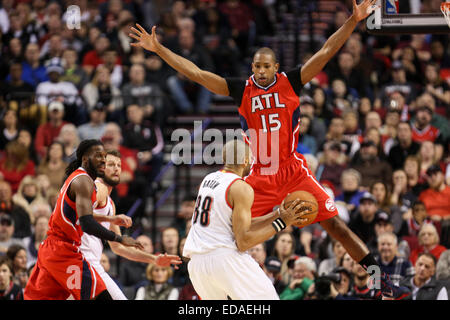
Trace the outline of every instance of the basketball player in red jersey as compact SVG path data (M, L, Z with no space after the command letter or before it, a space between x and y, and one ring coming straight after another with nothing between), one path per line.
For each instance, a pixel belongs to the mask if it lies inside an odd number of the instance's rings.
M70 163L66 171L67 178L61 189L56 205L49 222L49 227L46 240L40 245L37 262L33 270L24 292L24 298L30 300L64 300L70 297L77 300L98 299L111 299L103 281L96 271L84 258L79 248L83 232L90 234L105 240L119 242L123 245L143 249L143 245L129 236L121 236L101 226L93 217L93 209L96 205L96 189L94 183L95 178L104 176L106 153L102 143L98 140L83 140L76 151L76 159Z
M253 75L247 80L226 79L207 71L199 69L195 64L164 47L157 39L154 26L150 35L139 24L129 36L138 41L132 44L158 54L166 63L191 80L202 85L214 93L232 97L239 106L238 110L242 129L248 133L246 138L256 159L251 172L245 179L254 189L255 194L252 215L258 219L269 219L276 215L272 210L287 194L296 190L304 190L314 194L319 204L319 214L314 222L320 222L323 228L334 238L342 243L349 254L367 270L369 266L378 264L365 245L347 226L339 217L334 203L309 170L303 156L295 151L297 144L300 112L299 107L299 96L301 88L318 74L343 45L352 33L358 23L372 13L375 8L376 0L363 0L359 5L353 0L353 14L326 42L322 48L302 66L285 73L278 73L279 66L273 51L268 48L259 49L253 57L252 68ZM405 289L394 286L385 273L381 278L381 291L386 297L400 299L410 295Z

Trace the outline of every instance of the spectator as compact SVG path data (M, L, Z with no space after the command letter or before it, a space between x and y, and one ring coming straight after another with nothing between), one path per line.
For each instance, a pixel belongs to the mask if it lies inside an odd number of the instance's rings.
M64 182L65 174L65 170L68 164L65 160L66 156L66 152L65 147L61 142L57 141L53 141L50 145L46 156L41 162L38 167L36 171L37 175L43 174L48 176L50 184L49 187L52 187L56 189L60 189Z
M247 51L252 44L250 40L251 27L253 20L252 10L244 3L237 0L228 0L218 5L219 12L225 15L227 18L231 27L231 35L233 39L236 43L240 50L241 56L247 56L248 52Z
M4 114L1 122L0 129L0 150L4 150L7 144L17 138L19 131L17 113L14 109L7 109Z
M348 87L344 80L340 78L334 78L331 83L331 89L328 90L327 102L332 105L328 109L332 109L334 114L340 116L345 113L356 108L358 104L358 94L354 88Z
M421 164L419 157L412 155L405 159L404 167L404 171L406 172L408 180L408 189L413 193L415 197L418 197L420 193L428 187L421 178L421 174L420 170Z
M87 139L101 139L104 133L106 126L106 117L107 113L106 106L100 101L92 107L89 112L89 122L78 127L78 135L81 141Z
M316 116L315 111L315 105L314 101L310 96L302 95L300 98L300 112L302 116L305 115L311 119L310 124L310 134L315 140L317 146L321 146L324 142L327 134L327 129L324 121ZM339 140L341 137L338 132L330 138L327 136L327 140L332 139Z
M416 110L416 115L415 120L412 125L412 137L413 141L421 143L421 142L428 141L435 142L438 138L440 134L439 129L432 125L431 126L431 122L433 115L433 111L430 107L424 106L419 106Z
M179 235L177 229L172 227L167 227L169 228L164 229L161 234L161 251L162 253L166 253L172 255L178 255L179 243L180 240Z
M423 81L424 91L430 93L436 101L436 106L450 106L450 88L448 84L440 77L440 66L435 63L426 63Z
M29 156L30 158L35 164L39 163L38 157L34 147L33 138L31 132L27 129L23 128L19 130L17 138L17 142L24 146L28 151Z
M206 114L209 110L212 93L207 89L192 82L180 74L169 76L167 83L170 92L180 112L187 113L196 112ZM194 33L187 31L182 31L178 37L178 42L174 51L194 63L200 68L204 70L214 71L214 66L211 57L205 48L201 45L195 44Z
M104 62L102 58L104 52L108 49L110 45L110 41L105 34L100 34L96 36L94 34L90 40L94 48L86 53L83 57L82 63L82 67L88 76L91 76L93 72L98 66Z
M64 150L63 155L64 156L63 161L69 163L76 158L76 150L80 142L78 134L77 127L72 123L65 123L62 127L58 135L54 140L62 144Z
M448 249L440 244L440 240L438 232L436 228L433 224L429 223L422 224L422 225L418 234L418 242L419 246L411 252L410 258L411 264L415 265L419 255L424 252L432 254L436 258L436 262L442 253Z
M440 134L437 138L436 143L442 144L444 140L450 138L450 127L449 122L445 114L442 115L436 112L436 102L432 95L427 92L423 92L416 100L416 109L425 108L429 108L432 112L431 125L439 129Z
M135 290L143 284L146 278L146 272L147 264L139 262L123 259L119 257L120 261L119 274L119 282L125 289L127 288L132 289L134 297ZM144 247L144 251L150 254L154 254L154 249L152 239L146 235L142 234L135 239L140 242L141 242Z
M285 284L289 284L290 275L289 273L288 262L290 258L295 251L296 246L296 242L294 237L291 233L286 231L287 232L281 232L276 235L274 242L273 250L270 255L278 258L281 262L281 269L280 273L282 278L282 280Z
M357 171L350 168L343 171L341 178L341 182L342 192L339 196L337 196L335 200L343 203L351 214L357 209L360 203L360 200L364 193L364 192L360 190L361 178L362 180L361 174Z
M22 245L14 244L7 249L6 255L12 263L14 279L13 281L22 288L24 289L28 281L27 266L27 254L25 249Z
M407 80L406 76L406 72L402 62L397 60L392 63L392 67L391 71L392 81L382 86L377 97L374 102L374 109L377 110L388 105L389 99L391 94L395 92L401 92L405 99L407 104L410 104L415 98L415 94L414 85Z
M112 84L110 71L104 65L99 65L96 69L93 77L91 81L85 85L82 91L82 95L87 103L88 110L91 111L101 103L105 109L109 118L119 121L123 106L120 89Z
M35 166L33 162L29 157L28 151L25 146L16 141L12 141L7 144L5 150L5 157L0 160L0 177L9 183L10 183L13 193L17 192L19 187L20 183L25 176L29 175L34 176L35 172Z
M64 51L62 55L62 59L64 68L64 71L60 80L69 82L75 85L79 92L84 86L88 83L89 79L85 71L78 64L78 53L76 49L72 47L67 47Z
M168 283L171 277L172 277L173 271L170 267L162 267L152 264L148 264L146 271L146 277L150 283L148 285L140 287L137 291L135 300L178 300L179 293L177 289Z
M186 229L186 225L187 221L191 221L192 216L194 211L196 200L196 196L192 195L187 195L182 199L180 207L173 222L171 226L176 228L181 237L187 236L188 232Z
M336 79L342 79L347 87L352 90L355 90L357 96L367 96L369 93L367 79L362 71L357 68L357 64L355 60L355 56L351 52L344 50L337 57L337 68L334 70L329 72L329 76L331 83Z
M293 266L290 270L291 274L291 279L288 285L284 291L280 295L280 300L303 300L305 297L310 287L314 282L314 276L311 280L311 272L315 272L316 267L314 262L311 258L307 257L300 257L293 262Z
M351 219L349 223L349 228L358 235L361 240L365 243L369 243L375 240L375 220L376 214L379 209L374 196L368 192L365 192L360 198L360 203L357 211L355 215Z
M390 149L389 153L388 160L394 170L398 169L403 167L406 157L410 155L414 155L418 153L420 147L419 143L413 141L412 136L412 132L411 125L407 122L400 122L397 127L397 140L395 145Z
M264 269L265 264L267 256L266 247L265 242L262 242L249 249L249 253L254 260L258 263L260 267ZM280 261L279 266L281 269L281 263ZM273 257L273 258L278 260L279 262L278 258Z
M332 245L333 257L323 260L320 262L318 270L318 275L320 276L329 274L334 269L340 265L340 262L343 256L346 252L345 248L344 248L340 242L334 239L332 239Z
M286 284L283 283L280 272L281 270L281 262L278 258L274 257L267 257L264 262L262 266L265 272L269 278L272 282L278 295L280 295L286 288Z
M359 172L362 176L361 185L364 188L368 188L375 181L381 181L388 185L391 183L392 170L389 163L381 159L380 155L378 154L378 150L374 142L370 140L365 140L361 145L361 147L359 155L355 155L351 167Z
M450 279L450 249L448 249L441 254L436 266L436 278L439 280L449 281Z
M43 200L43 198L40 191L40 187L37 182L33 176L27 175L22 180L16 193L13 195L12 200L15 205L19 206L25 210L28 214L30 219L30 223L34 225L34 217L31 210L31 207L33 204Z
M40 107L33 102L34 98L34 90L33 86L23 80L22 77L23 72L22 69L23 67L21 63L12 61L9 67L10 74L9 78L1 89L2 95L7 108L13 109L16 114L16 118L19 118L22 125L26 125L34 130L40 123L45 122L46 114L46 108ZM12 125L9 122L8 125Z
M322 156L320 160L321 163L317 171L316 176L317 179L322 182L326 181L331 182L335 190L336 194L340 194L342 192L341 183L341 177L343 173L346 168L346 157L341 148L341 144L337 142L329 141L324 146L324 150Z
M117 285L120 289L120 290L124 290L123 289L120 283L116 277L111 275L110 270L111 272L111 265L110 260L108 256L104 251L101 255L100 261L100 265L102 266L104 270L111 278Z
M159 85L155 83L148 83L145 78L145 69L143 65L139 64L133 64L129 71L129 82L125 83L122 88L122 93L124 106L128 106L132 104L136 104L143 108L145 118L151 118L161 124L162 119L160 117L163 111L164 104L163 93Z
M162 132L159 126L144 118L144 110L137 105L129 105L126 110L127 114L127 123L123 129L123 145L127 147L138 151L139 171L143 173L147 176L149 182L153 181L154 179L160 171L163 164L164 141Z
M46 70L50 80L38 84L36 91L36 100L39 106L47 106L51 102L56 100L64 104L65 110L64 115L66 120L68 120L78 125L86 122L87 117L83 100L79 94L78 90L73 83L61 80L64 70L61 59L59 58L52 58L46 65Z
M416 196L409 190L408 186L407 175L405 171L401 169L394 171L392 176L393 186L391 194L389 201L390 208L390 212L392 216L397 218L394 223L395 227L395 233L398 233L400 229L402 221L408 217L412 205L416 199Z
M420 193L419 200L423 201L432 220L446 220L450 218L450 186L447 186L444 181L444 175L440 167L436 165L431 165L426 172L427 176L427 181L430 187L430 188Z
M299 131L299 136L297 148L297 151L302 154L311 154L315 155L317 151L317 145L314 137L312 137L309 133L310 128L311 124L311 118L305 114L300 117L301 126L300 124Z
M415 275L407 278L402 281L403 286L410 288L412 294L411 299L414 300L449 300L448 293L449 287L448 283L436 279L436 258L432 255L428 253L423 253L418 256L417 262L415 264Z
M372 183L369 189L369 191L374 197L380 209L385 212L390 213L390 193L388 188L386 184L380 181L375 181L377 182Z
M0 300L23 300L23 289L19 286L13 282L13 270L11 261L5 256L0 256Z
M404 279L410 276L414 275L414 268L408 260L398 256L398 242L397 237L395 234L387 232L382 234L378 236L378 250L379 254L378 261L381 268L381 272L387 273L394 284L398 285Z
M119 89L122 84L123 76L123 69L121 63L119 63L120 60L118 56L116 48L114 46L110 46L103 52L102 57L103 63L99 65L102 65L109 71L111 84L115 87Z
M37 259L37 255L39 247L42 241L44 241L46 237L48 228L49 217L45 215L41 215L36 217L35 221L32 235L23 239L23 244L26 249L27 253L27 268L31 267L36 263Z
M34 146L37 153L41 159L44 158L47 153L47 150L49 146L55 139L59 135L61 128L69 122L63 121L64 115L64 106L61 102L57 101L52 101L48 106L48 113L49 121L46 123L39 126L37 130L34 142Z
M6 213L2 210L0 213L0 255L5 255L8 249L11 245L16 244L23 245L22 239L13 237L15 232L14 221L8 213Z
M27 43L25 50L25 60L22 64L23 68L22 69L22 80L30 84L35 89L39 83L44 82L49 80L46 68L40 63L39 52L39 48L38 44L34 43Z

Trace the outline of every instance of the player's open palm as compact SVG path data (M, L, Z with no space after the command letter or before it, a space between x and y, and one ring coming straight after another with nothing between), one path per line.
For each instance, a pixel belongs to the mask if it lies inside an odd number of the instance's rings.
M131 237L124 235L123 237L122 235L122 240L121 244L128 247L135 247L135 248L140 250L144 250L144 246L138 241L134 239Z
M160 266L161 267L167 267L172 265L173 264L175 269L178 269L178 265L182 263L181 259L179 256L173 255L169 255L166 253L164 254L162 254L158 255L155 261L156 265Z
M360 21L364 19L368 16L377 8L376 4L377 0L362 0L362 1L358 6L357 1L358 0L353 0L353 15L356 20L356 21Z
M138 42L131 43L131 46L140 47L150 51L155 52L160 45L160 44L156 36L156 26L153 26L150 34L141 26L139 24L135 24L138 29L131 27L131 31L134 33L129 33L129 36L134 39L138 41Z

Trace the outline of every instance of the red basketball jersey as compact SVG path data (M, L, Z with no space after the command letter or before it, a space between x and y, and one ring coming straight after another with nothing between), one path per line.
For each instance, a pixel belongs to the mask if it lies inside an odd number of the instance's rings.
M254 157L256 166L268 166L284 162L293 154L297 147L299 132L298 133L300 117L299 96L294 89L285 72L276 74L273 83L266 87L262 87L256 83L253 75L246 82L240 105L238 110L242 129L247 133L245 137L251 148ZM294 75L300 80L299 69L296 69Z
M85 170L80 167L71 174L66 180L60 191L54 210L50 218L49 225L49 229L47 233L48 236L52 235L58 238L72 243L77 246L81 245L81 237L83 233L79 224L78 218L79 218L76 208L75 202L70 199L67 194L68 189L73 180L80 176L84 175L89 176ZM91 197L93 208L96 206L96 189L94 183L94 190Z

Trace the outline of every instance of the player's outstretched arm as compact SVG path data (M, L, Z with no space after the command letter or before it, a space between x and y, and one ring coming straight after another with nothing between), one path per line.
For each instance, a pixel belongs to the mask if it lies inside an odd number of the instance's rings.
M355 0L353 0L353 13L351 17L327 40L322 48L307 61L300 71L302 84L306 84L315 77L318 73L322 71L325 66L332 58L336 53L344 44L353 32L358 22L364 19L374 11L376 7L375 5L377 0L364 0L358 5Z
M140 25L136 24L136 28L132 27L129 36L138 41L131 44L132 46L141 47L157 54L168 64L177 71L185 76L189 79L203 86L212 92L221 95L228 96L229 92L227 83L225 79L211 72L200 69L199 67L190 61L176 54L161 44L156 37L156 26L153 26L150 34Z
M168 255L154 255L141 250L137 249L133 247L128 247L124 246L120 243L110 241L109 244L113 252L118 255L132 261L147 263L154 263L162 267L169 266L173 264L175 268L179 268L176 266L182 263L180 256ZM110 224L110 230L120 236L121 236L121 232L119 226L116 224ZM115 206L113 203L113 217L115 217Z

